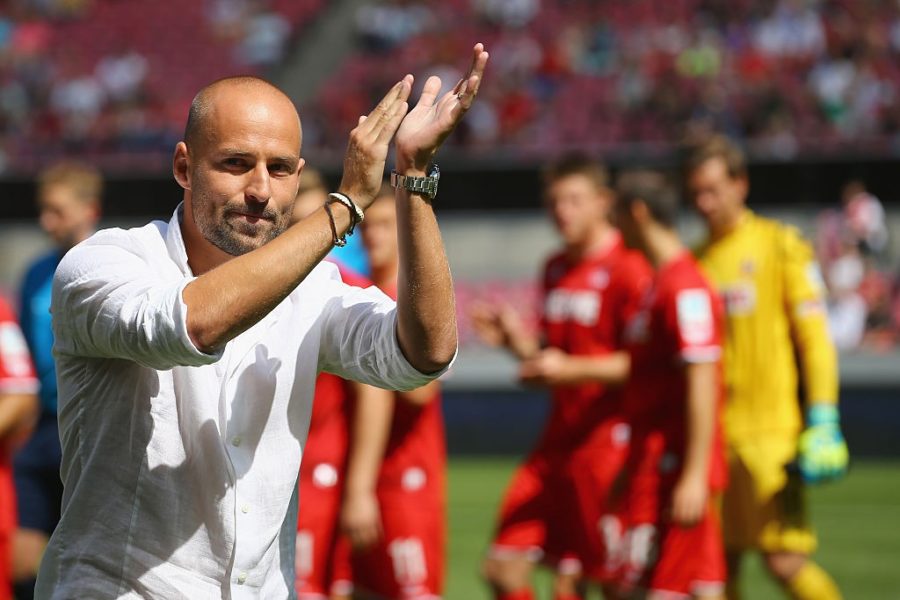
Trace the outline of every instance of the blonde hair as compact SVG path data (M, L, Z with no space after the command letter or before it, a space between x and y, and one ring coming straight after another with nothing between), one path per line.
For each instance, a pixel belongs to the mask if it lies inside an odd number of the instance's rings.
M55 186L63 186L71 190L81 202L100 205L103 188L103 177L98 170L85 164L74 162L63 162L54 165L42 171L38 177L38 192L39 196L43 195L48 188Z

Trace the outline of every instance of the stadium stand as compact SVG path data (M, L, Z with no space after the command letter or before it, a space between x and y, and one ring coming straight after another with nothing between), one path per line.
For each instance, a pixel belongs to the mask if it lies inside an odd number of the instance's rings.
M0 8L0 171L32 173L38 165L65 155L76 155L116 171L157 172L167 164L173 140L179 138L187 109L195 91L212 79L238 73L258 74L281 59L290 36L312 22L325 5L324 0L276 0L257 2L246 0L161 1L140 4L110 0L83 1L61 0L18 0Z

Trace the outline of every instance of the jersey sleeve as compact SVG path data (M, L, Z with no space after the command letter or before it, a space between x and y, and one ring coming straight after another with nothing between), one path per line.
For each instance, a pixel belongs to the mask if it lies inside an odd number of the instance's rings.
M684 363L705 363L718 361L721 356L721 342L716 320L715 299L711 291L702 285L678 288L672 296L669 309L669 326L674 335L677 353Z
M38 383L25 338L10 308L4 301L0 299L0 394L15 394L36 393L38 389Z
M785 227L782 232L781 249L785 296L784 301L797 351L802 380L806 391L806 402L836 402L838 394L838 372L837 353L828 328L825 286L811 246L795 228Z

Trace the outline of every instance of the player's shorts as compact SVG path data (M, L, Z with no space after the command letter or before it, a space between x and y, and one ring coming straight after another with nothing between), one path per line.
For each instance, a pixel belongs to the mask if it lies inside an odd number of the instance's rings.
M43 412L31 436L22 448L15 454L13 465L20 527L45 532L49 537L59 522L63 489L60 475L61 453L57 418L54 413Z
M332 464L320 463L312 466L310 476L302 476L300 482L300 505L295 554L295 587L299 600L318 600L328 598L332 594L350 595L352 591L349 542L339 533L339 518L342 496L338 471Z
M736 551L756 549L766 552L782 551L810 554L816 549L816 537L809 521L805 486L798 477L789 477L784 466L795 458L798 439L793 435L768 434L729 447L729 485L723 497L723 526L726 549Z
M445 572L445 508L441 494L435 488L409 493L398 490L386 493L380 489L378 495L381 511L383 538L374 547L352 553L352 564L355 589L359 590L364 598L367 592L381 598L389 598L393 600L433 600L441 597Z
M609 578L625 590L644 589L671 599L689 598L698 594L721 594L724 590L727 573L718 512L711 502L706 514L698 524L690 527L683 527L671 524L634 524L622 531L616 547L609 552L615 555L615 561L609 560L607 566L615 562L616 573Z
M599 527L601 518L608 509L606 503L613 485L627 457L627 425L616 424L611 427L609 443L589 455L580 453L576 456L545 457L535 454L517 469L508 487L501 507L498 527L489 556L502 561L504 557L523 556L534 562L540 562L562 573L574 574L597 569L593 566L604 562L606 552ZM617 433L616 427L625 428Z

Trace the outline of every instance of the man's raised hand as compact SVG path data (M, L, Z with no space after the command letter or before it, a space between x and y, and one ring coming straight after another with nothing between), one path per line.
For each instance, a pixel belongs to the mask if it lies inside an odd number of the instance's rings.
M465 112L471 107L480 86L489 56L482 43L477 43L473 49L472 62L467 75L451 90L438 99L437 95L441 89L441 79L435 76L428 77L417 105L403 119L396 136L397 158L397 168L398 172L413 171L424 172L439 147L460 121Z
M351 132L344 163L343 175L339 191L347 195L358 205L364 209L370 205L380 189L384 173L384 167L390 143L408 110L408 99L413 81L412 75L406 75L401 81L395 84L369 115L360 117L358 125Z

